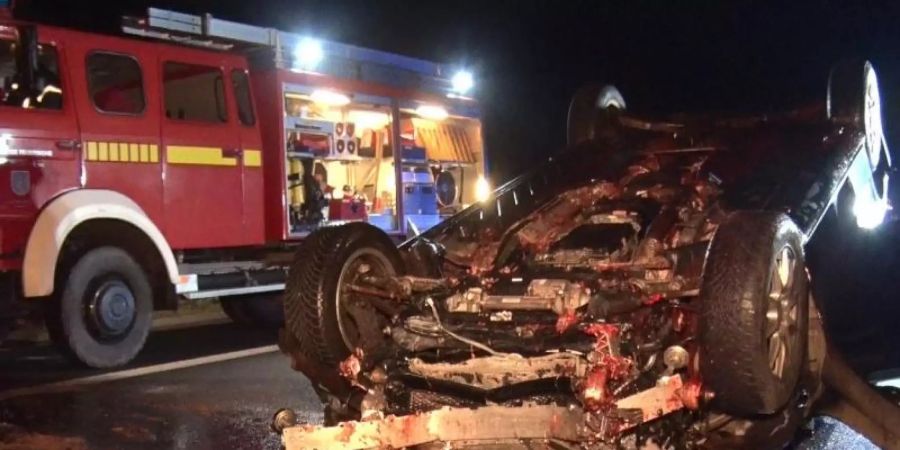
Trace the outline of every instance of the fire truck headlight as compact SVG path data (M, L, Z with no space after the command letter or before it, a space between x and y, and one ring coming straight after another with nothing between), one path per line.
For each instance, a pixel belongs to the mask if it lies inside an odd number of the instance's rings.
M305 38L299 42L294 51L294 68L304 70L312 70L321 62L324 57L324 53L321 42L317 40L309 38Z
M454 74L451 80L453 92L454 91L459 94L465 94L474 87L474 78L471 72L463 70L460 70Z
M476 201L480 202L484 202L490 199L491 193L491 187L489 182L483 175L479 175L479 176L475 184L475 197Z

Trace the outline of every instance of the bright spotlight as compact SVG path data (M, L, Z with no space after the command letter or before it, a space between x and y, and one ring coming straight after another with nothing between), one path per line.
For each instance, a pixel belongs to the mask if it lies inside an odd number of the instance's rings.
M448 111L444 107L436 105L420 105L416 110L416 114L423 118L428 119L434 120L438 121L446 119L449 115Z
M479 175L476 181L475 186L475 197L476 201L480 202L484 202L490 199L491 193L491 187L489 182L483 175Z
M474 87L474 79L472 73L464 70L460 70L454 74L451 80L453 90L459 94L464 94L470 90Z
M312 70L321 62L324 57L324 53L321 42L317 40L309 38L305 38L299 42L294 51L294 67L298 69L307 70Z
M880 226L884 221L888 208L885 201L866 201L859 197L854 202L853 211L857 221L857 225L861 228L868 229L874 229Z

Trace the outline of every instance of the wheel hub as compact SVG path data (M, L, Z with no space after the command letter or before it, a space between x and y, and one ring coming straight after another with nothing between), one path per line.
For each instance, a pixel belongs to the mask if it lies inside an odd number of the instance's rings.
M797 259L791 247L784 247L778 254L775 259L770 277L770 285L768 299L768 307L766 315L768 359L772 373L781 379L785 374L785 368L792 357L794 339L798 329L797 325L799 310L799 302L794 287L796 275Z
M356 324L353 316L348 311L348 303L356 300L356 296L352 293L347 291L347 286L354 284L363 276L367 275L374 276L393 276L394 272L389 261L377 250L362 248L351 255L344 264L339 276L336 302L337 324L343 341L346 347L352 351L359 341L361 324Z
M135 299L129 287L123 282L119 280L110 280L102 283L95 292L88 305L88 316L102 336L109 337L115 337L124 334L133 323L136 313Z

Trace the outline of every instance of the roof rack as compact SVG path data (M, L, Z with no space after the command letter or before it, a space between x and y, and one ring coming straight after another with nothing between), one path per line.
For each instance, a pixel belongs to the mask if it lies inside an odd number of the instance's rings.
M268 48L265 57L252 59L256 63L267 64L284 69L295 69L294 50L306 37L295 33L215 18L211 14L195 15L156 8L148 8L147 18L123 17L122 31L128 34L193 46L223 51L250 51ZM449 94L451 85L442 65L434 62L332 41L321 40L323 59L314 72L333 76L404 87L416 87L424 90Z

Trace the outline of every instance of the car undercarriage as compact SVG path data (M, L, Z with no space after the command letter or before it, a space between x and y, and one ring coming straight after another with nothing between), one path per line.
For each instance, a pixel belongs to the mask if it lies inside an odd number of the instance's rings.
M427 445L492 448L700 448L714 446L713 434L740 434L764 424L768 433L797 426L818 391L823 347L804 258L804 245L843 190L853 188L858 224L864 225L862 208L886 207L887 150L870 120L841 113L840 94L849 89L847 110L865 113L874 73L868 64L834 69L827 104L785 114L744 118L679 117L677 121L644 121L624 114L624 102L615 90L590 88L576 96L570 116L570 146L543 165L501 187L490 201L475 205L398 247L377 229L358 223L318 230L298 250L288 283L282 349L291 355L293 366L311 379L326 406L326 427L300 426L283 430L287 448L398 448ZM849 87L839 85L843 71L848 71Z

